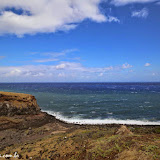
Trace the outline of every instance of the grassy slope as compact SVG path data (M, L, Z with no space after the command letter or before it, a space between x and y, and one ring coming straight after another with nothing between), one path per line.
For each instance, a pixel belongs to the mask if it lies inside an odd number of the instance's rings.
M92 126L82 126L74 129L71 129L64 133L62 132L54 132L50 135L40 140L36 141L32 143L24 144L20 144L8 147L1 151L1 154L12 153L16 152L20 155L20 159L28 159L31 157L35 160L41 160L39 159L49 160L53 159L54 160L102 160L110 160L114 159L117 160L160 160L160 127L129 127L134 134L132 135L115 135L116 127Z

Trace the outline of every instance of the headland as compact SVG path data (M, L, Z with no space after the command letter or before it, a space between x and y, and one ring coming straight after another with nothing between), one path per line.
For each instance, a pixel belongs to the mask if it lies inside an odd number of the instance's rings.
M34 96L27 94L20 93L0 92L0 156L8 154L12 155L16 152L19 156L18 159L31 159L38 160L42 159L65 160L112 160L135 160L139 159L148 160L160 159L160 126L148 126L126 125L111 124L107 125L89 125L69 124L59 120L52 116L44 112L42 112ZM15 159L14 157L9 159Z

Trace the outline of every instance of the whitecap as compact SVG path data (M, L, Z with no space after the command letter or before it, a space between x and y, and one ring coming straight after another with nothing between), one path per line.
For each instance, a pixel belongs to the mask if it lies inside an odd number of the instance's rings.
M112 115L114 113L110 112L107 112L108 115Z
M150 108L154 106L152 106L147 106L147 108Z
M153 122L145 120L146 119L140 120L136 120L128 119L124 120L118 119L108 118L110 119L84 119L77 117L72 118L68 118L62 115L58 112L48 111L44 111L51 115L56 116L54 117L62 121L67 123L80 124L98 125L109 124L119 124L134 125L160 125L160 121Z
M129 99L122 99L122 101L127 101Z
M87 101L85 102L84 103L84 104L88 104L88 101Z
M70 113L75 113L75 111L70 111Z
M90 113L95 114L96 112L95 111L91 111Z
M144 102L145 104L149 104L151 102Z

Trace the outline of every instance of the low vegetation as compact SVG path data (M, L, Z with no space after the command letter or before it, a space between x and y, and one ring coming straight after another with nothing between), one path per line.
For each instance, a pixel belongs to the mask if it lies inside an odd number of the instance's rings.
M41 139L36 140L31 143L18 144L8 147L1 151L1 154L5 154L7 153L14 154L16 151L19 155L19 159L23 159L46 160L136 160L140 159L147 160L160 160L160 132L159 134L160 127L128 127L133 134L116 134L117 127L97 126L79 126L81 127L69 129L65 132L54 132L47 136Z

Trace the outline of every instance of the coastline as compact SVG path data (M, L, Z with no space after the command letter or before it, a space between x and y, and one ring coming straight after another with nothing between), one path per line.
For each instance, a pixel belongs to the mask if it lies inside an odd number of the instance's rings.
M108 160L137 160L137 157L141 159L148 160L156 160L160 159L160 142L159 138L160 134L160 125L137 125L125 124L127 125L119 124L80 124L68 123L54 116L40 110L40 108L37 104L35 97L31 95L25 95L13 93L8 95L0 92L0 114L1 112L0 121L0 155L14 155L14 153L19 156L15 159L31 159L38 160L42 159L61 160ZM25 103L25 108L18 106ZM34 112L30 112L31 108ZM14 114L11 114L12 110Z
M16 125L11 127L0 130L0 154L3 155L7 154L14 155L14 153L17 153L19 157L15 159L29 159L38 160L42 159L61 160L85 160L83 159L92 160L133 160L137 160L137 157L146 160L160 160L160 145L159 141L160 131L160 126L129 125L109 124L98 125L76 124L67 123L57 119L55 117L43 112L41 114L32 116L17 116L11 117L8 121L22 120L20 123L16 122ZM2 127L2 122L0 117L0 123ZM6 125L7 123L3 124Z
M56 114L52 111L48 111L42 110L44 112L50 115L51 115L57 119L63 122L70 124L88 125L115 125L113 124L118 125L123 125L140 126L160 126L160 121L154 122L149 121L133 120L129 119L125 120L115 119L80 119L72 118L74 119L70 118L71 119L61 116L60 114Z

